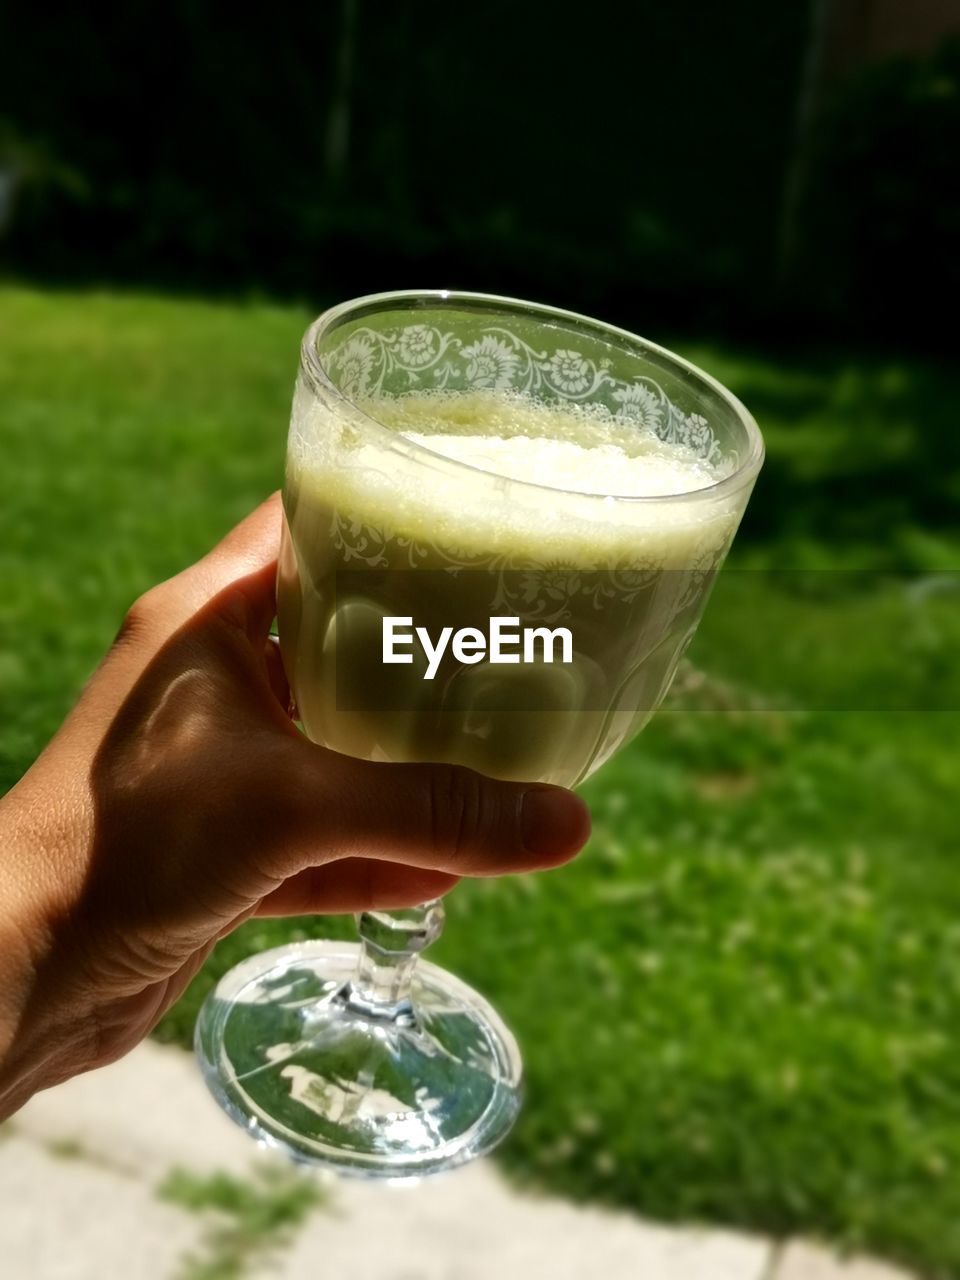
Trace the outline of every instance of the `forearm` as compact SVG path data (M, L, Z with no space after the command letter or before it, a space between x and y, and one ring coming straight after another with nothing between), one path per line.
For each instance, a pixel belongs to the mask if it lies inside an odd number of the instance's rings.
M6 1119L35 1093L72 1073L65 1065L82 1057L81 1041L89 1036L89 1023L75 1011L64 1009L62 1000L54 996L53 970L60 962L54 952L55 945L50 884L56 877L59 860L56 850L48 847L51 832L42 833L35 821L38 811L32 800L32 779L29 775L0 802L0 1120Z
M30 996L38 983L33 958L33 945L27 938L28 930L23 923L15 887L8 883L0 885L0 1120L4 1120L26 1101L35 1088L36 1051L31 1052L30 1043L33 1038L27 1027Z
M8 1118L36 1093L98 1064L98 1022L69 956L54 938L50 927L32 912L21 915L9 910L10 900L0 895L2 918L0 922L0 1122Z

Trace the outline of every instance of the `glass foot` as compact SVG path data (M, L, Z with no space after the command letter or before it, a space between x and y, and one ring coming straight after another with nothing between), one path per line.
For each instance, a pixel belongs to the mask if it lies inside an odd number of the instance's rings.
M437 966L419 959L412 981L411 1000L385 1014L359 1000L351 986L360 950L358 943L312 941L274 949L248 959L226 974L205 1002L196 1027L196 1050L209 1088L227 1113L255 1137L301 1161L357 1175L401 1179L455 1167L489 1151L509 1130L519 1109L521 1064L516 1043L491 1006L473 990Z

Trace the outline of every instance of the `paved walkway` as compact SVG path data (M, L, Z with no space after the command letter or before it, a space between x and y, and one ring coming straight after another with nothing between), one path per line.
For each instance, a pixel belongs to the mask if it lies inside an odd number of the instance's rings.
M162 1197L157 1191L175 1168L188 1169L199 1186L217 1172L228 1172L256 1192L266 1166L297 1187L297 1177L263 1154L219 1112L207 1094L189 1055L148 1042L120 1063L38 1096L0 1131L0 1275L15 1280L187 1280L235 1273L215 1268L236 1249L248 1259L248 1280L563 1280L895 1280L911 1280L903 1272L865 1260L842 1262L823 1249L799 1243L778 1248L763 1239L724 1231L670 1230L622 1213L576 1206L556 1198L518 1194L487 1161L412 1187L393 1188L350 1181L316 1183L326 1198L268 1252L257 1247L263 1223L238 1231L229 1211L191 1209Z

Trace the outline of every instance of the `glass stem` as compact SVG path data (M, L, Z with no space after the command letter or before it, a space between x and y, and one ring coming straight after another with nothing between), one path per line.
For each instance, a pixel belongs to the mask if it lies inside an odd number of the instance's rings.
M368 911L357 915L360 949L356 970L344 994L348 1005L367 1016L392 1021L412 1019L414 1013L410 996L411 985L419 954L438 937L443 928L444 910L441 900L434 900L420 906L396 911Z

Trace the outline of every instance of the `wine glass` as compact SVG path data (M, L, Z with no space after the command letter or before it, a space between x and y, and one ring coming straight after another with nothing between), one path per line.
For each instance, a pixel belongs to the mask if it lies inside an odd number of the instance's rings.
M278 595L279 639L297 713L306 735L326 747L371 760L464 764L499 779L576 785L642 728L661 700L702 613L714 575L729 548L763 458L761 435L748 411L716 381L686 361L622 330L549 307L478 294L432 291L374 295L331 308L309 327L302 344L288 443ZM447 1169L487 1152L508 1132L520 1104L521 1061L514 1039L486 999L420 955L443 927L443 905L435 900L408 911L368 911L358 916L359 943L313 941L290 944L247 959L222 979L201 1010L195 1041L206 1081L225 1111L257 1137L302 1161L353 1173L399 1179ZM494 661L490 628L498 617L535 632L528 660ZM430 676L426 648L415 642L414 623L433 637L446 625L473 638L474 650L446 651ZM384 662L386 620L406 619L410 629L397 662Z

